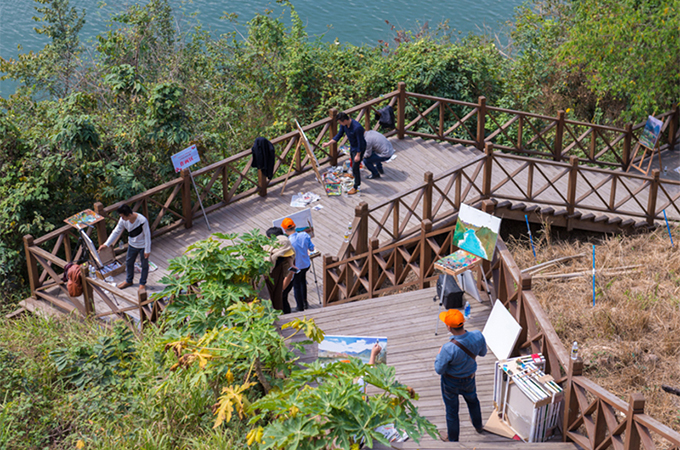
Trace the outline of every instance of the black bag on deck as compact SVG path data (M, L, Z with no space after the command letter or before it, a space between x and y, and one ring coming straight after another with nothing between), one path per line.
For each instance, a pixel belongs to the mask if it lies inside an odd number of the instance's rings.
M441 299L442 286L445 281L443 300L443 305L445 309L463 308L463 295L464 293L456 283L456 277L442 274L438 277L436 288L436 300Z
M375 112L375 120L379 122L381 128L390 130L395 128L395 120L394 111L390 104L380 109Z

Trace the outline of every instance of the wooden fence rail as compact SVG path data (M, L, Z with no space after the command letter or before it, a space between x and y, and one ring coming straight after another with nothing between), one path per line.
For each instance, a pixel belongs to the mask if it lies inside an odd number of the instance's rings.
M680 434L652 418L644 414L644 397L640 394L632 394L628 404L582 375L583 364L580 359L572 360L531 289L531 277L522 274L504 243L499 239L493 261L485 263L482 267L490 281L491 298L498 298L523 328L512 352L514 356L541 352L546 358L546 371L565 389L565 410L561 427L564 440L574 442L586 450L615 449L629 450L665 448L680 448ZM433 264L438 258L457 250L452 242L453 224L433 230L430 220L423 220L419 236L380 246L377 239L371 239L368 249L364 252L351 254L351 245L344 249L351 255L342 259L328 256L324 257L324 307L398 292L412 286L423 288L437 279ZM490 212L494 206L492 202L484 201L481 208Z
M631 215L643 219L649 224L659 219L666 208L680 219L678 183L659 182L658 173L648 178L625 174L610 175L608 182L612 192L608 202L598 192L600 186L590 186L591 195L569 196L556 203L541 199L541 192L574 192L577 184L589 183L588 172L600 169L577 165L582 162L603 166L626 167L630 162L630 146L635 144L644 124L628 125L623 129L571 121L561 112L553 117L487 106L484 96L473 103L407 92L405 84L399 83L397 90L346 110L367 128L379 128L372 116L380 106L388 104L396 108L397 128L386 135L396 134L400 138L409 135L474 146L479 149L492 149L491 153L437 175L426 173L423 183L362 213L348 245L343 247L339 256L344 256L347 250L368 249L369 236L382 242L397 241L418 232L422 219L436 224L454 219L461 202L472 203L491 198L502 201L533 201L548 208L561 209L572 219L597 213L619 213L633 204L636 208ZM263 197L271 187L282 183L291 164L294 177L311 170L309 158L303 153L294 154L299 133L291 132L271 140L276 150L274 179L267 180L260 171L252 171L251 150L246 150L194 172L201 200L209 211L224 207L256 193ZM117 219L112 213L124 203L148 217L153 238L180 227L191 228L201 212L187 171L183 171L178 178L112 205L94 204L93 209L107 219L88 231L95 243L104 243ZM338 148L344 141L324 149L319 144L337 133L337 111L331 108L328 117L303 127L310 139L315 155L321 164L337 165L339 158ZM64 226L34 240L33 245L64 261L79 260L83 250L74 229ZM505 180L492 185L492 177L503 171L503 162L519 155L533 155L544 159L527 159L524 164L530 173L528 186L519 190L521 195L501 194L501 187L515 183L511 173L505 172ZM662 149L673 148L678 139L680 114L677 107L658 116L667 126L662 137ZM38 260L26 249L26 256L32 295L37 298L36 290L50 278L50 259L38 274ZM558 162L571 157L569 172L561 165L565 177L550 178L539 185L540 178L550 167L551 159ZM616 186L627 189L628 196L616 199ZM516 155L505 154L495 149L511 152ZM569 184L566 191L562 189L565 182Z

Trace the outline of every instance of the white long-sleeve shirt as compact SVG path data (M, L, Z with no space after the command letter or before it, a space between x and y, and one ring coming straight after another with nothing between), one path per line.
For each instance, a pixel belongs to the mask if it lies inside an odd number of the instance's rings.
M129 237L128 242L129 246L139 249L144 248L145 253L151 253L151 234L148 221L143 215L136 213L137 216L135 221L131 223L120 218L116 226L104 244L110 246L115 242L122 233L124 229L129 232L135 229L139 226L143 226L143 231L138 235L133 237Z

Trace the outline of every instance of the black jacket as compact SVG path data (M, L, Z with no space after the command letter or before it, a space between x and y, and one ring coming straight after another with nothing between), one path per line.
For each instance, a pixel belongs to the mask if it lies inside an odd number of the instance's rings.
M275 156L275 152L273 144L270 141L263 137L257 137L252 148L253 165L252 166L258 169L261 169L266 177L271 180L274 174Z

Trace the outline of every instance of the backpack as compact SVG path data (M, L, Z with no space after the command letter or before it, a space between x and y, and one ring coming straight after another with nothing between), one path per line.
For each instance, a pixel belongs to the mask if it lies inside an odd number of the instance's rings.
M383 129L395 129L395 122L394 111L392 106L388 105L380 109L375 112L375 118Z

